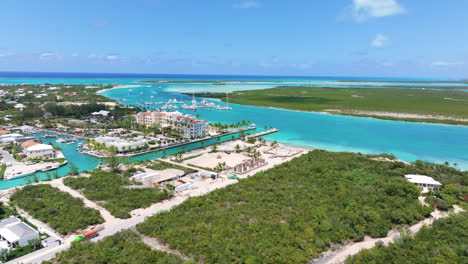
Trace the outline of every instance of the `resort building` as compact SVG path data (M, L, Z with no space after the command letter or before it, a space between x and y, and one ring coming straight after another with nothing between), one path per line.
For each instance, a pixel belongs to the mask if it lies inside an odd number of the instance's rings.
M108 137L104 136L106 137L98 137L93 140L99 143L103 143L108 148L113 147L117 148L117 151L122 152L120 151L131 150L141 147L144 147L147 143L148 141L143 139L141 140L136 140L132 141L123 139L116 137Z
M39 235L38 231L34 229L30 226L14 216L11 216L7 218L0 221L0 240L6 242L8 247L12 248L16 246L27 246L32 239L39 239Z
M45 144L35 144L33 145L25 148L24 152L27 158L42 158L51 159L56 158L56 152L53 147L53 146Z
M410 182L414 184L419 187L423 187L423 193L429 191L427 190L437 189L441 187L442 185L441 183L435 180L431 177L423 175L417 175L409 174L404 177Z
M195 117L191 115L185 115L180 112L176 111L174 112L141 112L135 115L136 123L141 124L147 126L151 126L156 124L165 127L172 127L177 130L181 131L183 137L188 139L205 137L208 133L208 121L204 120L199 120Z

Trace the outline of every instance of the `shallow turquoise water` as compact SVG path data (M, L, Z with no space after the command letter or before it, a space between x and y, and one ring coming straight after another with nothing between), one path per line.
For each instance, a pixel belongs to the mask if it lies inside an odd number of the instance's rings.
M74 143L69 145L65 143L57 143L55 139L46 138L48 139L42 139L45 144L52 142L55 146L59 146L62 148L62 152L69 162L66 166L61 167L56 170L60 177L68 175L70 162L75 163L80 169L80 171L91 170L97 167L102 160L81 153L75 150L79 142ZM183 151L188 151L199 148L205 147L222 142L228 141L239 137L239 134L235 133L236 134L225 135L217 138L213 138L197 142L185 145L182 147L174 147L166 149L166 153L159 151L126 158L124 160L129 162L144 161L151 160ZM28 176L20 178L4 181L0 181L0 189L5 189L27 184L31 176ZM38 178L42 181L47 179L46 173L37 173ZM246 134L250 134L252 132L246 132ZM36 134L39 136L42 134Z
M280 129L280 133L270 135L265 138L288 144L311 148L316 148L334 151L344 151L368 153L390 153L395 155L399 158L407 161L422 160L441 163L447 161L451 163L459 163L458 168L468 170L468 127L432 124L390 121L352 117L338 116L326 114L301 112L230 104L233 110L229 111L214 110L210 111L201 110L196 112L186 112L192 114L200 114L202 118L207 119L211 122L220 122L231 123L246 120L252 121L259 127L268 126ZM107 90L102 94L114 99L123 98L127 100L125 104L166 100L174 98L189 101L192 97L182 95L176 91L183 89L196 92L206 89L210 85L196 84L144 84L139 87ZM107 84L118 83L123 85L134 84L142 78L0 78L0 83L77 83L86 84L103 83ZM56 143L61 146L66 157L71 161L75 163L83 170L89 170L95 168L99 163L98 159L87 156L75 151L76 144L69 145ZM8 188L27 183L26 177L13 180L0 182L0 189ZM267 88L272 84L248 84L244 85L231 85L225 88L241 89L246 87L250 89ZM130 159L134 161L152 159L162 156L154 153L138 156ZM66 175L70 168L66 166L58 169L60 176ZM284 81L309 81L312 79L288 79ZM172 154L180 150L176 148L168 150L168 154ZM216 86L216 89L221 89L225 86ZM39 174L41 179L45 178L44 174ZM194 148L199 146L194 145L186 149ZM334 80L327 78L318 80ZM270 79L279 81L284 79ZM158 78L149 78L153 80ZM195 78L186 78L192 80Z

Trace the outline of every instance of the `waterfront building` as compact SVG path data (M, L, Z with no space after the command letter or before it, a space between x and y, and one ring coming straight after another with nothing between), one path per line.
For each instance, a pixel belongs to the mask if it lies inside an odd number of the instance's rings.
M12 133L8 134L4 134L0 135L0 145L6 145L11 143L15 143L20 144L27 141L32 141L36 142L38 140L34 137L26 137L20 134L15 133Z
M442 185L441 183L435 180L431 177L423 175L419 175L409 174L404 176L410 182L414 184L419 187L423 187L423 193L428 191L429 190L437 189L441 187Z
M208 133L208 121L204 120L199 120L195 117L187 114L185 115L180 112L177 111L173 112L141 112L135 115L136 123L141 124L147 126L151 126L156 124L165 127L171 127L180 131L183 137L189 139L205 137Z
M25 148L24 152L27 158L42 158L51 159L56 158L56 152L52 146L51 145L43 144L36 144Z
M112 137L105 136L101 137L98 137L93 140L99 143L103 143L106 147L110 148L111 147L116 147L119 152L128 150L132 150L140 147L144 147L148 142L148 141L143 139L139 140L131 140L133 141L123 139L116 137Z
M0 241L7 241L8 247L13 248L16 246L25 246L29 245L29 241L35 239L39 239L39 232L13 215L7 218L0 221Z

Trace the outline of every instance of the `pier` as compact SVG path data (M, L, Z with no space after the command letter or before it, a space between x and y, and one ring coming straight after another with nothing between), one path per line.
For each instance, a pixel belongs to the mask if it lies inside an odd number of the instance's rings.
M273 128L272 129L261 132L247 136L248 137L257 137L264 136L270 134L279 132L279 129Z

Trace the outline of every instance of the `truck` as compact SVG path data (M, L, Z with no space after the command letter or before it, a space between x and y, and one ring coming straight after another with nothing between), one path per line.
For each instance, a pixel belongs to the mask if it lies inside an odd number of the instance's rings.
M99 228L95 228L84 232L80 234L76 237L75 236L74 242L78 242L82 241L86 239L91 239L98 236L99 234L100 229Z

